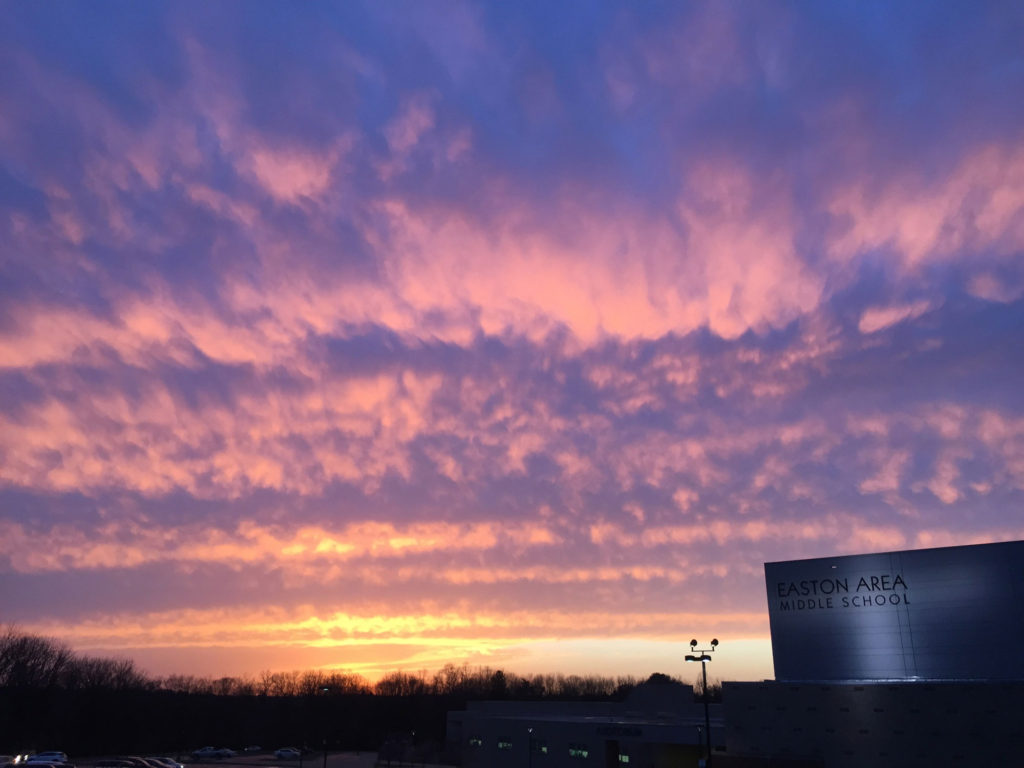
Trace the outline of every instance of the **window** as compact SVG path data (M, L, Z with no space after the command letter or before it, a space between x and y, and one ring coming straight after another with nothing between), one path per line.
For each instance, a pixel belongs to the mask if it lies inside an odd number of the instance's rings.
M468 742L470 747L477 748L481 747L483 743L482 739L478 737L474 736L470 737Z
M512 742L510 737L501 737L498 739L497 746L498 750L507 751L512 749Z
M570 758L581 759L587 759L589 756L589 749L586 744L578 743L570 743L569 748L569 754Z
M630 761L629 755L625 754L618 754L618 762L621 764L628 764Z

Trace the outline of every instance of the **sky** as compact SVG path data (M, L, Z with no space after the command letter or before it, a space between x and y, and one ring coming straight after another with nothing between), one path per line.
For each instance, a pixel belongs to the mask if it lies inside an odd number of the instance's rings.
M1024 5L1016 2L411 2L253 3L5 3L0 35L0 622L63 640L82 653L132 658L150 674L238 675L315 667L378 676L463 663L515 671L694 677L682 660L690 638L721 640L710 675L720 679L772 678L764 562L1024 538Z

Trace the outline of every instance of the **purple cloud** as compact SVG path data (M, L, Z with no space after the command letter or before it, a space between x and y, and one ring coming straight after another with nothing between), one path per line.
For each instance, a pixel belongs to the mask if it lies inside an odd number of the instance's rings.
M528 666L551 640L670 643L703 631L762 643L735 671L769 675L761 564L766 560L1021 537L1024 454L1019 333L1024 305L1024 113L1006 94L1021 90L1020 12L1007 6L905 9L750 7L452 5L445 7L220 5L184 15L176 6L95 6L58 13L22 6L0 34L0 100L0 395L0 557L6 618L90 649L130 650L167 672L226 646L283 666L348 665L373 676L391 665L417 669L468 657Z

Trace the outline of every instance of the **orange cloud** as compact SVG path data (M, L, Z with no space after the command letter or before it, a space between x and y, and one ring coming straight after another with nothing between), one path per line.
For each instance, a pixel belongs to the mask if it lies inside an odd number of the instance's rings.
M178 526L165 528L128 522L110 523L90 531L70 525L54 525L46 534L51 546L40 548L31 545L39 534L20 523L4 519L0 524L0 554L9 557L14 570L25 573L52 570L134 567L149 562L205 562L235 564L281 562L300 569L312 558L341 561L440 552L487 551L506 541L520 548L545 547L560 543L558 535L542 524L530 522L516 523L489 522L456 524L438 522L401 525L371 521L353 523L333 530L314 526L297 527L265 526L247 520L238 524L234 531ZM322 562L309 567L314 570L322 568Z
M389 612L352 614L346 612L318 613L308 606L289 608L268 605L255 612L223 609L98 616L78 623L40 622L22 627L27 631L70 639L75 647L115 653L126 648L135 650L171 646L178 648L290 648L294 657L311 648L335 649L337 661L330 666L361 670L374 667L374 662L344 663L348 656L360 657L360 647L373 647L377 658L388 655L382 649L389 646L414 648L420 662L428 661L436 668L447 662L460 663L468 658L501 653L503 649L535 643L569 639L606 638L611 634L621 641L631 638L677 638L700 626L714 626L716 633L750 638L766 634L766 617L760 612L723 612L715 614L664 611L609 613L590 611L569 614L562 611L450 611L395 614Z

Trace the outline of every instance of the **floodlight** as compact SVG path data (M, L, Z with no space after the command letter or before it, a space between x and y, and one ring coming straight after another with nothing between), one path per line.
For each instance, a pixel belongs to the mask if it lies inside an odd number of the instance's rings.
M715 638L710 641L710 648L702 649L697 649L698 642L695 638L690 641L692 651L699 652L700 656L692 654L685 656L685 662L700 662L703 685L703 695L705 715L704 729L706 733L707 765L711 766L712 754L708 688L706 664L714 659L710 654L714 652L719 644L719 640ZM699 736L700 726L698 726L698 738Z

